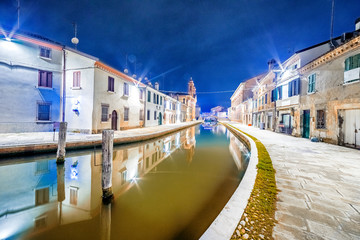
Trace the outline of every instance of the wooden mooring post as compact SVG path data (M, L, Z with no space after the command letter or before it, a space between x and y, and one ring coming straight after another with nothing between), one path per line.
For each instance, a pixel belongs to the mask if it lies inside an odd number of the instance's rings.
M57 158L56 163L59 164L63 164L65 160L65 156L66 150L65 152L66 142L66 136L67 126L67 122L61 122L60 125L59 130L58 147L57 154Z
M113 197L112 186L112 171L113 149L113 145L114 131L112 130L104 130L102 133L102 190L103 194L102 199L103 199L103 203L106 204L110 203Z

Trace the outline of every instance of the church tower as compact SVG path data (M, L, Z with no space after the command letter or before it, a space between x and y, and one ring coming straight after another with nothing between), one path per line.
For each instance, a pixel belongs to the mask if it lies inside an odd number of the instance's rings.
M196 89L194 83L192 79L192 77L191 77L188 83L188 94L194 98L195 98L196 94Z

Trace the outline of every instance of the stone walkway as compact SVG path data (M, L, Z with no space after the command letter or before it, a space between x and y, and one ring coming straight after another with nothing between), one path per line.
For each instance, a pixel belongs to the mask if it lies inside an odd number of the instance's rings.
M6 154L9 152L22 152L38 150L50 149L57 150L58 132L54 133L52 132L27 132L25 133L0 133L0 154ZM170 124L151 127L140 128L118 131L114 131L114 142L121 143L128 143L136 141L146 140L160 136L198 123L200 121L194 121L190 122L186 122L177 124ZM101 144L102 134L85 134L68 132L66 137L67 147L85 146L93 144Z
M276 173L276 182L279 189L277 207L275 218L279 222L275 225L273 235L275 239L360 239L360 151L331 144L311 142L309 139L299 138L246 126L238 123L230 123L236 127L258 138L266 147L271 157Z

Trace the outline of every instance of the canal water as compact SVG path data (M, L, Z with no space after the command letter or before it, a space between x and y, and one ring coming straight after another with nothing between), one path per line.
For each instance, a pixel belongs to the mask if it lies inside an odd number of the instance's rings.
M102 190L101 186L102 162L101 149L68 152L64 166L56 166L54 155L44 155L0 161L0 239L158 239L198 239L220 212L239 184L248 164L249 150L222 125L207 127L199 125L161 138L136 144L114 147L112 177L114 198L111 204L107 205L102 204Z

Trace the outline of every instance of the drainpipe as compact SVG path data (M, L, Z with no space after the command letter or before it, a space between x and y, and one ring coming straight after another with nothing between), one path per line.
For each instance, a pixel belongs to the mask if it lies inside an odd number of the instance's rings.
M63 77L62 86L60 107L61 111L61 121L64 122L65 122L65 106L66 100L65 102L66 96L66 56L65 47L64 45L62 49L63 53Z
M144 99L145 97L144 102L144 126L142 127L146 127L147 113L146 107L147 99L147 86L145 86L144 90L145 88Z

